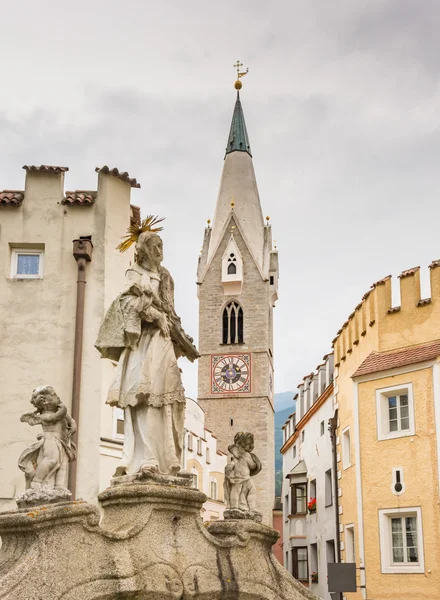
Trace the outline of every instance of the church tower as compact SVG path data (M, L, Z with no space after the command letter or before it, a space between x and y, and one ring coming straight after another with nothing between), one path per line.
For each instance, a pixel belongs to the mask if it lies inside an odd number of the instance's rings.
M237 93L213 223L208 222L198 266L199 329L198 400L205 413L206 426L217 436L219 449L226 451L237 431L249 431L255 435L255 452L262 462L262 471L254 479L257 490L257 508L263 515L263 522L271 525L274 496L274 425L273 308L277 298L278 280L278 256L272 245L272 232L268 216L264 222L253 165L252 155L240 97L241 81L235 83Z

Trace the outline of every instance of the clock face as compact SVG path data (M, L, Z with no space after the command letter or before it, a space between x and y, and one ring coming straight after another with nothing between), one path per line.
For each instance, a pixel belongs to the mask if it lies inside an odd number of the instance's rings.
M212 363L212 393L226 393L230 392L237 393L249 393L251 390L250 382L251 360L249 354L231 355L215 355L211 357Z

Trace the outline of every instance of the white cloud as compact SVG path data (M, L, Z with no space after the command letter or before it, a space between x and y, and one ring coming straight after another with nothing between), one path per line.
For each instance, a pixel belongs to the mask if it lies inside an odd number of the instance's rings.
M70 3L47 0L36 4L10 5L3 11L0 72L6 93L0 95L0 188L20 188L23 184L22 164L49 163L70 166L65 188L93 188L96 183L95 167L105 163L126 170L143 185L132 198L144 211L165 215L165 262L176 279L176 305L188 332L196 334L198 315L195 280L196 264L206 219L213 215L234 99L232 63L239 57L251 71L244 81L242 97L264 212L271 216L281 262L280 299L275 316L276 390L290 389L321 360L335 334L373 280L418 264L425 266L438 256L440 134L438 124L439 13L436 1L374 0L367 2L244 1L215 4L195 0L160 3L131 0L122 5L114 0ZM196 368L184 365L187 393L196 397Z

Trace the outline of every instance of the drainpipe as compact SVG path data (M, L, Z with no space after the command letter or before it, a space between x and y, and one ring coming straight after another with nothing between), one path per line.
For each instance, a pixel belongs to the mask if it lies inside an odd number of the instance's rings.
M332 445L333 468L334 476L334 484L335 506L335 514L336 536L336 558L338 563L341 563L340 541L339 542L340 537L339 526L340 522L339 518L338 501L338 491L337 468L337 459L336 436L337 425L338 415L338 410L336 410L333 418L329 419L329 428Z
M92 261L92 254L93 246L91 240L91 236L86 237L81 237L73 241L73 255L77 262L77 294L74 349L71 415L77 425L77 431L72 438L78 448L78 436L80 408L81 372L83 337L84 313L86 274L86 263ZM68 487L71 491L73 501L76 497L77 461L70 463L69 470Z

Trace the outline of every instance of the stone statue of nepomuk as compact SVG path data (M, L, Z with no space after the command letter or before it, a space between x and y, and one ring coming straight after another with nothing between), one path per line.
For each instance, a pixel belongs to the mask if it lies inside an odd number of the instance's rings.
M17 500L17 504L27 504L62 501L70 499L71 494L67 487L68 463L76 459L76 448L71 438L76 431L76 423L68 414L65 406L51 386L40 386L33 391L31 402L36 408L35 412L26 413L22 415L20 420L32 426L41 425L44 433L37 435L37 441L25 450L24 450L19 458L18 465L25 475L26 485L26 492Z
M238 432L234 438L234 444L230 445L228 449L231 455L231 459L225 468L225 477L224 482L225 500L228 507L224 514L225 519L252 519L257 521L261 521L263 515L256 511L256 494L255 485L252 478L260 472L262 467L261 463L257 456L251 451L254 449L254 438L253 434L246 432Z
M163 257L163 246L161 238L154 231L144 230L136 236L136 263L126 271L126 286L111 305L101 326L96 345L102 356L118 362L114 380L108 392L107 404L124 409L125 425L122 462L115 475L152 475L156 474L175 475L180 470L184 431L185 396L177 358L184 355L193 362L199 355L191 339L184 331L174 308L174 282L169 272L161 264Z

